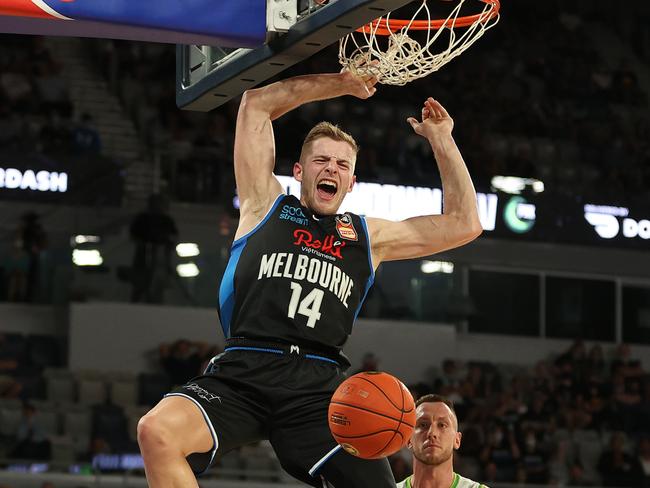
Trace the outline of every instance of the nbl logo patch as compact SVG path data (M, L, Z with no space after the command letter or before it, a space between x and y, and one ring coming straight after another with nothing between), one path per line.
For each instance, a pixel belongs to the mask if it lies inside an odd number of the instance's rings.
M344 214L336 217L336 228L337 232L341 238L354 241L358 241L358 235L352 221L352 217L348 214Z

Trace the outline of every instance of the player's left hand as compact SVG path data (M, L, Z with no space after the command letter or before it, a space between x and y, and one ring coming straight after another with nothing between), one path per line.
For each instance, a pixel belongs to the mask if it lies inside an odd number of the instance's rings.
M422 118L420 122L414 117L409 117L407 121L416 133L430 140L450 135L453 129L454 124L453 120L443 106L437 101L430 97L424 103L422 110Z

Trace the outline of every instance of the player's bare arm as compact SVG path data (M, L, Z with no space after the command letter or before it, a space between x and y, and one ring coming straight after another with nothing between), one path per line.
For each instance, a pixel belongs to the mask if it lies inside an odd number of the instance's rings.
M430 144L440 172L443 188L443 214L416 217L397 222L374 218L367 219L371 239L373 264L376 268L382 261L406 259L422 257L469 243L483 233L478 214L475 189L461 154L452 136L453 121L443 106L429 97L424 103L421 120L410 117L408 122L416 133L427 139Z
M305 103L333 98L345 95L352 95L364 100L375 94L377 79L369 76L362 78L354 75L347 70L340 73L300 76L277 82L267 86L245 92L242 98L237 119L234 152L234 162L236 182L240 203L240 220L236 238L243 236L255 227L262 219L274 200L282 191L281 186L273 174L275 163L275 148L272 121Z

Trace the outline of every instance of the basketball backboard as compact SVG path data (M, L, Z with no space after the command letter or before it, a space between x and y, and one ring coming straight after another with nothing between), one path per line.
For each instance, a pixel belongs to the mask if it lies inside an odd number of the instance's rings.
M227 48L211 45L177 45L176 99L179 107L187 110L208 111L213 109L321 50L347 34L375 19L410 2L409 0L267 0L266 8L267 30L267 41L255 48ZM246 23L249 13L242 11L239 22Z

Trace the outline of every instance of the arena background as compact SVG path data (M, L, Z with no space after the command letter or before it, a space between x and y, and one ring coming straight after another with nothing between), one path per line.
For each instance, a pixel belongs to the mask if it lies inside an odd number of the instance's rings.
M434 75L403 87L382 87L369 102L346 98L303 106L274 123L277 143L277 174L288 176L302 138L313 124L323 119L337 122L360 141L358 198L371 211L398 218L423 199L439 205L440 180L428 149L404 122L429 94L440 100L455 120L454 133L477 187L484 234L470 245L423 260L383 264L347 348L354 370L381 369L401 377L417 395L436 391L456 401L464 441L454 463L458 473L489 485L650 486L650 111L650 4L645 1L503 1L501 22L467 52ZM78 38L1 35L0 40L0 414L0 484L3 488L146 486L135 440L136 420L172 386L190 376L224 345L216 309L218 285L238 219L231 155L237 99L209 113L184 112L175 107L175 53L173 45ZM266 443L231 452L200 486L247 487L292 486ZM282 76L338 70L335 46L284 72ZM398 480L409 474L410 456L405 451L390 459Z

